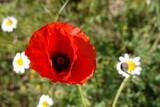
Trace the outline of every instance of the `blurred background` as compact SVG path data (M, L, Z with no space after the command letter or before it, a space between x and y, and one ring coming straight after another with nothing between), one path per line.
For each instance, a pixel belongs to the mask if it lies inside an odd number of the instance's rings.
M14 72L12 63L13 59L17 52L22 52L27 46L29 39L33 32L42 26L55 21L58 16L58 21L69 23L82 29L90 38L93 45L95 46L97 55L97 69L94 75L87 83L82 86L89 107L110 107L120 85L124 78L123 76L119 75L116 69L116 65L119 61L118 58L128 52L133 57L140 56L143 70L139 78L130 80L122 92L118 101L117 107L160 107L160 0L70 0L59 16L58 13L66 1L64 0L0 0L0 24L4 18L8 16L12 16L16 17L18 21L17 27L12 33L7 33L0 30L0 107L36 107L42 94L46 94L52 97L54 103L53 107L83 107L81 100L77 87L78 86L62 83L54 84L48 79L40 77L39 74L31 69L26 70L24 74Z

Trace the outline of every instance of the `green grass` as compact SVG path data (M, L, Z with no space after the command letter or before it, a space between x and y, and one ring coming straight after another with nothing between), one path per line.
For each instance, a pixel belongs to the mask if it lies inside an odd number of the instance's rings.
M141 74L138 79L131 79L122 92L117 104L117 107L160 107L160 34L160 2L157 0L152 0L152 4L147 5L145 1L135 0L123 0L117 4L110 2L113 0L71 0L63 10L59 17L58 21L69 23L82 29L90 38L93 45L95 46L97 55L97 68L93 77L85 84L82 87L84 91L87 102L90 107L110 107L117 92L118 88L124 77L118 74L116 67L118 61L118 57L128 53L132 56L141 56L141 65L143 69ZM42 26L48 23L54 22L57 16L59 11L65 2L65 0L0 0L0 23L7 16L15 16L18 20L18 25L14 32L7 33L0 30L0 106L5 107L35 107L38 103L39 99L42 94L48 94L54 101L54 107L65 107L69 105L72 107L82 107L81 99L76 85L61 83L56 84L45 78L40 77L36 71L33 75L33 78L29 78L29 74L31 73L31 69L27 70L24 74L16 74L13 70L12 62L16 53L24 51L33 32Z

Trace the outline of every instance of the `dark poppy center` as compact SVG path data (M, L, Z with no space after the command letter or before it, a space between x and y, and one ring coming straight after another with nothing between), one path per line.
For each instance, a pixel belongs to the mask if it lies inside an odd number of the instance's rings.
M57 63L60 65L63 65L65 61L66 60L62 57L58 57L57 59Z
M53 68L58 72L60 72L64 70L67 70L69 68L70 64L70 60L67 56L67 55L59 52L55 54L51 57L52 63Z

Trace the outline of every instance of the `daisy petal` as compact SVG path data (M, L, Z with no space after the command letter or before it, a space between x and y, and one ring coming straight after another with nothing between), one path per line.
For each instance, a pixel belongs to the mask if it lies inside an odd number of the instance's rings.
M126 61L125 60L125 58L121 56L120 55L119 60L122 62Z
M133 61L139 61L140 59L140 57L135 57L137 58L133 58Z
M24 73L25 71L24 67L22 66L19 68L21 73Z
M127 54L124 55L125 60L128 60L129 59L129 55Z

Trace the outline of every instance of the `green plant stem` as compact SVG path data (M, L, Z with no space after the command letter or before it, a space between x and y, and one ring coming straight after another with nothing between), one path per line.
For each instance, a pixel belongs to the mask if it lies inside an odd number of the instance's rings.
M79 84L78 86L77 84L79 92L82 100L82 102L84 106L85 107L87 107L86 101L84 97L82 88Z
M58 20L61 13L66 6L70 0L66 0L66 1L61 8L58 13L55 19L56 22Z
M55 93L56 85L57 87L58 81L57 83L53 83L55 84L50 88L49 86L48 92L49 94L49 91L53 91L51 92ZM52 93L51 97L54 97L54 93L53 95Z
M130 77L126 78L125 78L121 84L115 97L113 102L112 107L115 107L119 97L122 91L122 90L129 79Z

